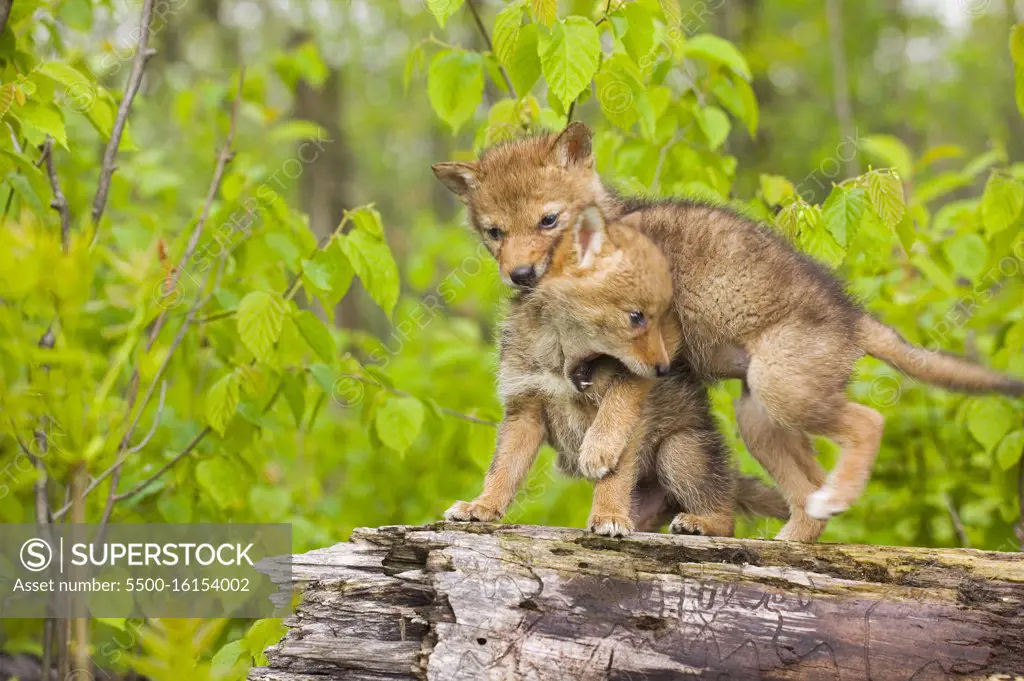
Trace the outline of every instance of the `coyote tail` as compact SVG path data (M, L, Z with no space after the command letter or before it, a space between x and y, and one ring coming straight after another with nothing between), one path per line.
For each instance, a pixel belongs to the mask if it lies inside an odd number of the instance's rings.
M882 360L913 378L953 390L976 393L995 392L1016 396L1024 396L1024 381L987 369L964 358L938 351L930 351L907 342L896 331L867 315L863 315L858 322L858 345L867 354Z
M790 517L789 504L777 489L766 484L756 477L743 475L737 475L736 508L745 516L766 516L786 520Z

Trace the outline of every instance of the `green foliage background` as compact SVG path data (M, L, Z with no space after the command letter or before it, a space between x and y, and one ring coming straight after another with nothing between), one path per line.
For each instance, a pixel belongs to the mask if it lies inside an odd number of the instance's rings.
M157 5L149 42L155 50L122 137L108 203L99 222L90 219L103 146L109 141L138 40L139 4L97 0L17 0L0 41L0 169L4 214L0 252L0 523L34 522L36 484L45 479L52 511L67 507L71 480L101 480L81 504L82 518L100 521L116 479L112 522L291 522L297 552L343 540L355 526L434 521L454 499L474 497L490 458L501 413L495 393L494 331L503 294L491 263L428 168L434 160L471 158L485 146L521 133L562 128L569 112L593 125L599 168L608 182L625 192L725 201L775 226L801 248L838 269L867 307L914 342L970 355L990 366L1024 376L1024 163L1024 31L1010 1L945 23L926 9L893 3L841 4L837 23L817 1L570 0L338 2L287 10L271 2L171 2ZM851 393L886 413L886 436L873 480L859 505L830 524L824 540L1016 550L1021 508L1022 404L998 397L968 397L923 386L875 360L863 360ZM276 621L101 621L90 625L96 661L160 678L239 679L282 630ZM589 484L558 477L546 452L508 521L582 526L589 508ZM714 391L716 412L744 470L757 470L738 437L730 405L739 385L724 384ZM3 650L40 652L40 623L3 620L0 629ZM64 249L44 147L70 209L70 241ZM230 136L233 156L217 179L218 153ZM746 536L772 536L776 523L743 526ZM821 441L822 462L831 465L835 447Z

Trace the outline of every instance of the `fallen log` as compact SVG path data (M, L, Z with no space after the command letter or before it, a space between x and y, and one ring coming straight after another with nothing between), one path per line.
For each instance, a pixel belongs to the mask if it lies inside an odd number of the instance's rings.
M1024 555L970 550L820 544L643 534L612 540L577 530L534 526L439 524L425 527L391 527L357 530L350 542L296 556L291 580L302 596L284 639L268 651L269 666L251 670L249 681L436 679L440 681L670 680L686 678L836 680L1017 679L1024 677Z

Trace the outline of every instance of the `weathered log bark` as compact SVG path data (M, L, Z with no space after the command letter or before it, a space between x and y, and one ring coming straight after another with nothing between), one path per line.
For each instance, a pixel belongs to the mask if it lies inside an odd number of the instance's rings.
M293 580L303 596L283 641L268 652L270 666L252 670L249 681L438 679L443 680L663 680L700 677L739 679L877 679L1013 678L1024 673L1024 555L976 551L817 544L642 534L616 541L575 530L529 526L441 524L427 527L393 527L355 531L351 542L294 557Z

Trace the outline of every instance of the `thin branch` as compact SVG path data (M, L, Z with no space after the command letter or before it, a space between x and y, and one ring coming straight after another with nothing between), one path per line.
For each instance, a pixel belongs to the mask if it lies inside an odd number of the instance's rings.
M494 54L494 47L492 41L486 27L482 21L475 4L474 0L467 0L466 4L469 8L478 29L489 51ZM510 94L515 101L519 99L514 86L506 70L498 60L498 68L508 89ZM495 55L496 60L498 55Z
M53 161L53 139L47 135L43 150L43 157L49 182L54 196L50 206L59 213L61 224L61 239L62 249L65 254L69 253L71 220L70 210L66 199L60 187L59 180Z
M111 133L103 154L102 167L95 197L93 202L91 218L95 228L99 225L107 202L112 176L116 168L115 164L121 140L134 99L140 87L146 63L155 53L148 45L150 34L154 0L143 0L140 23L140 35L137 49L132 62L132 67Z
M668 150L680 140L680 133L678 130L669 141L663 147L660 151L656 167L651 186L651 192L657 192L662 171L667 158Z
M0 0L0 35L2 35L5 30L13 4L13 0Z
M960 516L957 508L953 501L947 494L942 494L948 511L951 517L953 525L959 540L962 547L971 547L971 543L967 535L965 527Z
M184 449L171 460L165 464L155 473L144 481L131 489L121 494L117 494L112 497L114 502L119 502L134 496L142 491L150 485L182 459L192 453L201 442L212 430L209 426L205 426Z
M358 381L366 385L370 385L387 391L395 395L402 397L411 397L418 399L415 395L396 388L392 388L370 378L363 377L355 374L340 374L340 377L347 378ZM497 422L491 421L445 407L438 405L440 411L453 417L477 424L495 427L499 425Z
M146 480L127 491L114 497L115 502L123 501L140 493L185 457L192 453L205 437L212 430L208 425L187 445L185 449L168 462ZM281 393L283 388L283 381L275 391L262 411L265 414L271 409Z
M153 422L149 431L139 443L127 450L131 454L135 454L142 450L150 441L155 434L161 422L165 403L167 383L166 379L162 381L159 401L156 413Z
M168 288L173 291L180 282L180 278L197 247L214 201L218 193L228 164L234 156L232 148L236 130L238 113L240 107L245 71L244 66L240 73L237 93L232 108L228 133L224 143L219 152L215 168L200 215L190 237L185 250L172 275ZM167 317L167 308L158 316L151 330L146 349L151 349L164 325Z

